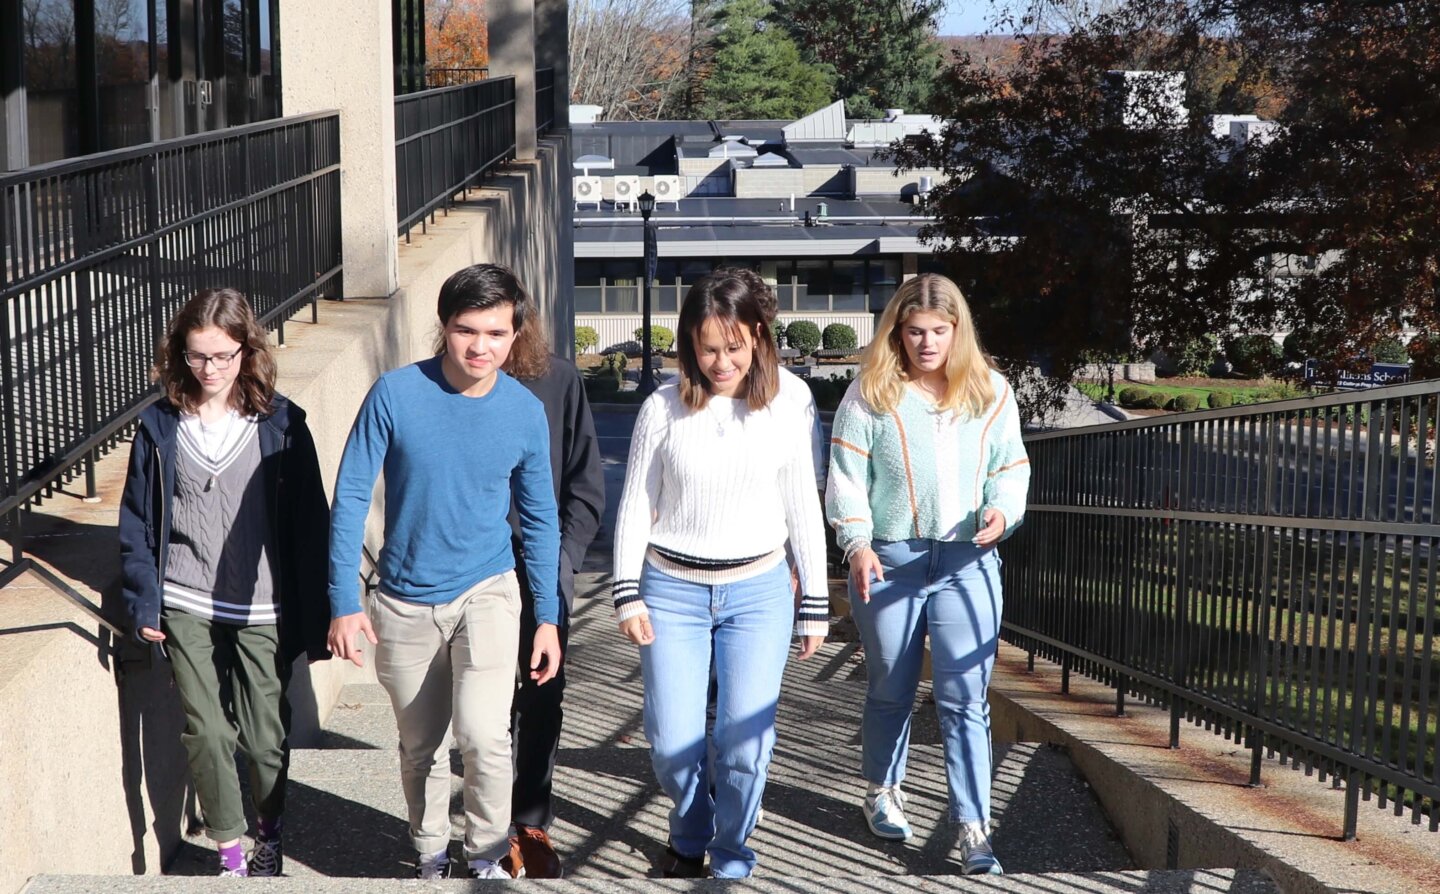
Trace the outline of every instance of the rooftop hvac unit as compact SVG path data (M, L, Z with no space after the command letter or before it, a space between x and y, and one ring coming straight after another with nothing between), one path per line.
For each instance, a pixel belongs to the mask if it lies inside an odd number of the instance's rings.
M673 203L677 211L681 191L680 177L671 175L657 175L652 178L653 184L652 190L656 198L656 203L668 202Z
M578 212L580 204L594 203L597 211L601 208L602 186L601 178L597 176L582 176L573 178L572 192L575 208Z
M632 211L635 207L635 203L640 193L639 177L632 175L627 176L618 176L613 179L614 205L618 208L622 205L628 206Z

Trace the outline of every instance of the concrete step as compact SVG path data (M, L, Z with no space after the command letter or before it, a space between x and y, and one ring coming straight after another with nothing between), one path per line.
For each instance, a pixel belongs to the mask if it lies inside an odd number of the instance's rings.
M943 755L933 707L923 695L915 717L906 787L916 838L907 844L884 842L871 836L857 807L865 789L858 776L858 728L865 687L864 665L854 643L834 642L806 662L791 661L780 702L779 737L765 797L763 822L750 842L767 877L824 878L959 874L960 866L956 829L947 824ZM642 728L638 651L616 633L608 604L598 599L581 599L574 622L567 668L566 719L556 778L556 821L550 833L572 877L579 879L643 878L651 874L666 841L668 801L656 785ZM385 691L375 684L346 686L327 726L322 748L293 751L287 815L287 872L292 875L407 878L413 856L407 840L393 717ZM996 744L993 794L997 855L1012 873L1117 871L1136 868L1064 751L1035 744ZM187 843L168 870L172 874L209 875L214 851L198 836ZM452 752L452 812L460 838L460 767Z
M831 878L824 881L823 890L845 894L908 894L912 892L958 891L1027 894L1277 894L1279 889L1263 875L1247 870L1212 870L1141 871L1106 873L953 877ZM23 894L200 894L237 891L234 880L213 878L71 876L47 875L34 878ZM719 890L750 891L759 894L794 894L799 889L792 879L760 877L734 882L634 879L543 881L544 890L561 894L621 894L625 892ZM265 880L265 890L271 894L329 894L379 894L395 890L395 881L380 879L322 879L293 877ZM454 880L442 882L406 882L406 891L476 890L489 883Z

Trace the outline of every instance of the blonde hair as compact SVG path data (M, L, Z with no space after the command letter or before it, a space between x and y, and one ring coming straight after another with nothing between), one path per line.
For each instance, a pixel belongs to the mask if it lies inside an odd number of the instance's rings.
M925 273L903 282L885 308L872 341L862 353L860 379L861 395L876 412L892 412L900 404L909 376L902 332L903 324L916 312L930 312L954 324L954 334L945 368L947 384L939 405L941 409L966 411L972 417L979 417L996 396L990 377L990 366L979 341L968 305L960 289L953 281L939 274Z

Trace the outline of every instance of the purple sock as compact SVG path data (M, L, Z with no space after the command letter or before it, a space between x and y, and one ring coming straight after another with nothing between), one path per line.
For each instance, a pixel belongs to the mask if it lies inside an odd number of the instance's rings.
M283 818L277 817L272 820L263 818L259 819L258 824L258 837L263 840L272 841L280 837L283 827Z
M219 847L219 855L221 863L227 870L237 870L246 867L243 843L237 841L234 845Z

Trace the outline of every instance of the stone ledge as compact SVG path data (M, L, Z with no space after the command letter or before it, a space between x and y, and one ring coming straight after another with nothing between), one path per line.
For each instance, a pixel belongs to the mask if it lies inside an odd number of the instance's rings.
M1229 867L1258 870L1275 879L1285 894L1380 892L1399 894L1440 890L1440 836L1362 800L1357 841L1340 842L1344 792L1272 759L1263 764L1261 788L1249 788L1250 752L1200 726L1182 725L1180 750L1169 749L1169 710L1129 701L1124 719L1114 716L1114 689L1072 674L1069 695L1059 694L1060 667L1037 659L1035 672L1027 672L1025 652L1002 643L990 689L993 731L997 741L1041 741L1065 747L1096 793L1130 851L1142 866ZM1179 841L1174 863L1167 860L1167 839Z

